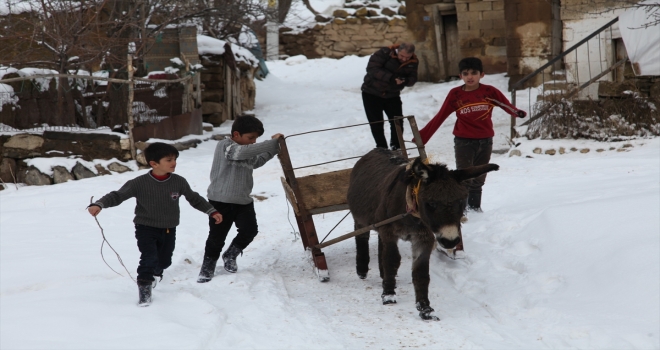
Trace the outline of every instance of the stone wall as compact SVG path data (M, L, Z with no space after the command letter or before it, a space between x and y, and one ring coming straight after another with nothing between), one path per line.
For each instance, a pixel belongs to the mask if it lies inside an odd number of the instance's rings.
M340 58L349 55L365 56L370 55L380 48L402 42L411 41L411 34L407 31L405 14L405 6L394 8L381 8L377 5L372 4L367 6L360 5L357 9L348 8L335 10L332 18L317 16L318 23L313 27L300 32L295 32L288 28L282 28L280 36L280 52L290 56L299 55L304 55L309 58L319 58L323 57Z

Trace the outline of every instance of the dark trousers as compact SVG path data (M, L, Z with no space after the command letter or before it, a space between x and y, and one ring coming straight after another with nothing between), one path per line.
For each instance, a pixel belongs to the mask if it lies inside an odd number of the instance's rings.
M251 243L258 233L258 229L255 210L254 209L254 203L244 205L219 202L208 200L223 217L223 221L219 224L215 224L215 219L209 218L209 235L206 242L205 252L204 256L214 260L218 259L224 246L227 235L234 223L237 229L237 235L233 240L231 244L235 246L242 251Z
M402 116L402 103L399 96L391 98L383 98L363 92L362 97L365 112L369 122L383 121L383 111L389 119ZM383 123L375 123L370 125L372 135L376 143L376 147L389 148L385 136ZM394 122L390 121L390 146L394 146L397 150L400 148L399 142ZM403 119L396 121L400 126L403 133Z
M488 164L491 157L493 143L492 138L478 139L471 139L455 137L454 142L456 165L457 170L472 166ZM486 174L480 176L467 181L468 187L470 193L481 193L483 185L485 184Z
M154 281L154 275L161 276L164 270L170 266L172 261L172 256L175 246L176 228L159 228L136 224L135 227L135 234L137 241L138 248L141 253L139 265L137 271L138 275L137 277L138 281Z

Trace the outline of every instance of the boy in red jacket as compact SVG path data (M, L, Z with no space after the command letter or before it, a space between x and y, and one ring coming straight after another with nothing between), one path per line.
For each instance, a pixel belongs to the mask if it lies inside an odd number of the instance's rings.
M459 69L464 85L451 89L440 110L426 126L420 130L422 140L425 145L442 124L455 111L457 118L453 132L455 136L454 143L456 165L457 169L486 164L490 161L492 150L492 139L494 135L493 123L491 119L493 107L498 106L513 116L521 118L527 116L525 112L514 107L502 93L493 86L481 84L480 80L484 77L483 66L480 59L473 57L463 58L459 63ZM485 182L486 174L468 181L469 194L466 209L481 212L481 202L482 188Z

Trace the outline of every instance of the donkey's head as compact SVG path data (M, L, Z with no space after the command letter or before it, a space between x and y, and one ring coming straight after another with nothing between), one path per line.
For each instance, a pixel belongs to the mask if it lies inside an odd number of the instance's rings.
M424 164L418 157L406 170L405 181L408 187L407 199L414 215L419 217L424 224L433 232L437 241L446 249L454 248L460 241L460 221L468 194L467 188L461 182L468 180L494 170L498 170L499 166L495 164L489 164L451 171L443 164Z

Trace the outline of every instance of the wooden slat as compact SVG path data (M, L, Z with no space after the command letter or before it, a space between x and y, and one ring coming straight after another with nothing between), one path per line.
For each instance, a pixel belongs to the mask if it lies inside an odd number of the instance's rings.
M304 199L305 208L310 211L314 209L336 206L346 205L347 201L346 196L349 184L350 175L352 168L338 171L306 176L297 179L301 194ZM345 209L345 207L341 206L339 210Z

